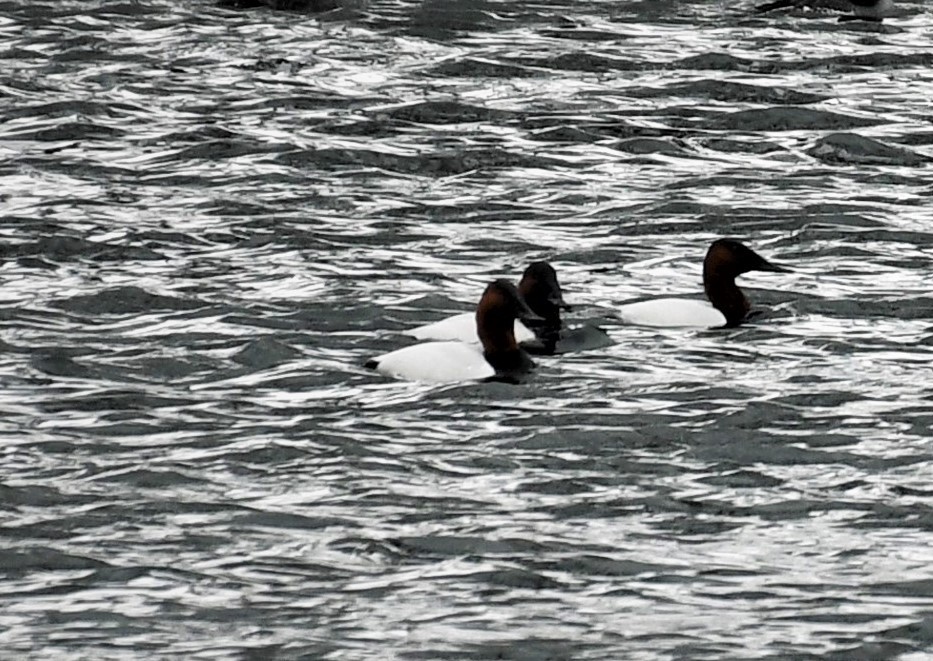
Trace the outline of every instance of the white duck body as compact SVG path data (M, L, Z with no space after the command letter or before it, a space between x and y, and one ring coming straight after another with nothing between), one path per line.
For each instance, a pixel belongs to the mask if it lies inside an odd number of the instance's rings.
M687 327L706 328L721 327L727 324L726 317L708 302L694 299L662 298L622 305L619 311L619 316L625 323L639 325L655 327Z
M421 340L453 340L470 343L475 343L479 342L477 330L475 313L469 312L449 317L433 323L423 325L410 330L404 333ZM515 340L520 343L535 339L535 334L520 321L516 319L514 327Z
M383 374L416 381L451 382L492 378L518 384L521 378L534 367L534 363L516 342L513 330L515 321L520 315L528 319L539 319L527 305L515 286L508 281L499 279L489 284L483 294L476 311L474 328L480 342L441 341L424 343L400 349L367 361L366 366Z
M385 375L414 381L435 382L450 382L472 380L479 380L495 376L496 372L484 356L482 348L475 340L476 332L474 319L474 344L457 341L439 341L422 343L402 348L380 356L374 359L376 371Z

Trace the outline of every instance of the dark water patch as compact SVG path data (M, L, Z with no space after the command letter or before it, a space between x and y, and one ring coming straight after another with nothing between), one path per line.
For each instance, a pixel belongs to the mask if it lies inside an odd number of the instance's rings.
M538 64L548 69L560 71L581 71L593 73L607 73L611 71L634 71L644 67L638 63L632 60L596 55L592 53L577 51L578 52L564 53L548 58Z
M145 229L131 233L132 237L141 242L145 242L151 246L179 248L186 249L193 246L201 247L215 243L224 244L231 240L230 235L223 235L204 233L194 234L189 232L154 229Z
M271 310L264 306L256 306L253 314L232 313L221 318L224 322L254 329L268 329L278 331L298 331L313 328L319 332L326 332L331 329L317 322L327 311L306 310L292 311ZM284 338L279 336L275 338L261 338L244 347L245 353L241 356L233 356L234 360L245 365L251 365L254 359L258 361L255 367L265 360L261 354L269 350L271 359L284 361L299 355L284 344ZM346 330L345 326L334 323L333 330Z
M733 509L721 507L708 507L699 512L702 518L697 518L692 515L671 517L655 524L655 528L662 534L675 539L681 539L681 543L689 543L692 538L697 544L711 537L721 536L740 529L745 525L741 522L718 517L735 517L738 513Z
M634 89L628 92L632 97L643 98L691 97L734 103L765 104L782 104L799 106L817 103L828 100L828 96L779 87L772 87L723 81L713 78L706 78L698 80L674 83L660 87L646 87Z
M98 7L89 9L88 14L92 16L108 17L112 16L133 17L159 16L165 14L165 8L160 6L150 6L134 2L117 2L103 4Z
M541 571L558 572L565 573L570 576L602 576L621 577L650 576L669 570L662 562L656 563L649 563L603 556L587 554L575 554L575 555L553 561L533 561L529 564Z
M34 48L25 48L15 46L0 50L0 60L16 61L18 63L24 63L32 61L39 62L44 61L44 56L41 50ZM12 85L9 80L4 82L11 87L15 85L21 85L29 87L35 90L41 89L37 84L24 81L18 81ZM9 110L4 110L4 116L8 116ZM2 97L10 96L5 92L3 92Z
M423 176L446 176L466 173L471 171L504 168L545 168L557 163L556 159L515 152L500 148L474 149L469 148L451 149L441 149L429 156L404 155L364 150L325 149L294 151L276 157L275 161L293 168L339 170L362 167Z
M480 556L484 557L495 556L509 557L518 554L534 552L539 546L531 540L517 539L495 539L487 537L463 535L426 536L396 538L392 541L395 547L409 555L416 555L423 558L428 557L438 558L448 556Z
M863 530L886 529L897 529L933 531L933 514L928 507L912 505L907 507L881 504L873 504L868 513L857 521L851 524L853 528Z
M194 144L213 141L238 140L241 136L237 132L215 125L203 125L179 130L174 130L161 134L149 137L139 137L135 140L138 146L156 146Z
M432 67L426 71L427 75L456 78L519 78L545 75L546 70L512 63L465 57L445 61Z
M217 6L223 9L267 9L277 11L288 11L313 13L330 11L341 7L343 3L338 0L216 0Z
M85 504L93 502L94 498L87 495L75 493L66 493L53 486L37 485L23 485L15 486L0 484L0 500L8 506L17 507L34 507L39 508L54 507L71 504Z
M88 259L94 261L132 261L164 260L165 256L143 245L139 245L140 241L133 241L132 233L129 238L137 245L116 245L101 241L90 240L80 237L60 235L56 236L48 236L40 238L32 245L26 244L18 247L18 251L22 254L38 254L58 262L65 262L77 259Z
M248 511L237 515L231 522L232 526L248 530L253 530L259 528L277 528L299 530L311 530L338 527L342 529L356 526L350 521L335 517L303 515L281 512L259 511Z
M930 594L929 590L933 587L933 580L928 578L916 579L905 578L905 580L896 582L884 581L886 582L876 582L866 586L868 592L873 595L880 596L892 596L912 598Z
M75 396L54 401L46 401L39 406L48 413L67 411L107 411L116 413L122 411L150 411L154 409L188 405L189 399L161 396L141 391L126 390L113 392L100 392L85 396Z
M100 454L106 455L115 453L119 453L122 448L116 444L111 444L104 442L96 441L92 444L83 444L79 442L69 441L46 441L34 443L34 446L38 452L45 454L58 455L70 455L87 453L88 455Z
M453 653L465 661L486 661L493 659L504 661L561 661L570 659L585 652L588 648L597 649L596 644L579 641L569 643L561 637L536 636L532 638L524 638L519 646L511 642L472 642L466 645L460 645L408 652L404 655L404 659L425 660L449 657Z
M121 314L125 315L153 311L176 311L197 309L205 306L196 300L165 295L153 294L137 286L125 286L106 289L98 293L73 296L53 302L51 306L79 314Z
M241 466L246 470L261 470L264 466L273 465L287 466L292 465L302 470L308 469L305 465L309 458L309 449L294 447L277 443L272 443L263 447L246 450L236 450L232 449L224 453L223 458L225 463L232 467ZM336 453L336 449L314 454L318 458L325 456L330 457Z
M10 108L4 108L1 115L5 121L23 117L36 117L51 118L79 116L92 117L117 117L128 111L138 111L142 109L129 104L105 103L95 101L74 99L76 100L43 102L31 104L27 103Z
M523 128L534 132L530 137L537 140L551 140L561 142L591 142L600 138L617 138L621 139L644 138L654 138L679 135L681 133L676 129L643 126L626 120L606 116L602 121L595 121L590 117L581 117L577 115L568 115L554 114L552 115L532 115L521 119Z
M781 424L781 418L766 417L761 409L775 409L783 412L782 417L788 421L796 421L792 411L779 407L749 406L747 410L728 414L719 419L718 429L712 431L696 430L690 435L691 455L701 460L714 462L733 461L747 462L752 461L766 462L775 466L814 465L835 462L859 465L863 460L855 454L838 449L831 451L821 447L800 447L807 441L788 435L786 443L778 443L779 436L757 432L758 427L768 426L773 428ZM832 433L838 426L839 418L834 416L827 418L811 418L808 422L810 428L823 434ZM847 447L852 448L860 440L854 436ZM800 423L790 422L790 429L798 427ZM840 447L836 442L829 447Z
M172 470L166 469L158 470L132 467L113 470L94 476L93 481L103 483L118 484L122 483L140 489L170 489L175 486L187 486L204 484L205 480L180 470Z
M123 129L87 122L67 122L50 127L16 134L16 139L31 139L48 142L67 141L96 140L103 141L120 137L125 133Z
M534 209L523 208L506 200L493 202L485 201L465 200L457 206L428 204L416 199L407 201L406 208L387 211L384 215L392 217L419 218L421 222L457 223L467 225L485 220L502 222L524 218L531 218L535 213ZM425 276L430 282L444 278L444 274L429 274ZM408 242L403 236L397 239L403 245ZM413 241L421 241L424 237L416 237Z
M822 137L806 152L824 162L860 165L889 165L917 167L925 163L930 159L909 150L890 146L880 141L850 133L840 133Z
M411 30L416 35L432 39L454 39L459 32L475 30L494 30L506 26L510 21L508 15L510 8L500 6L486 0L423 0L410 15Z
M912 131L903 135L890 136L889 139L893 142L915 146L926 146L933 145L933 132L921 131Z
M35 351L30 358L30 365L46 375L59 377L82 378L96 377L100 375L99 370L75 361L68 351L61 348L45 348Z
M125 55L119 52L106 49L105 42L87 37L79 37L66 41L64 50L53 57L50 61L50 71L56 73L69 70L72 63L85 63L89 61L101 63L117 63L129 61L136 63L147 59L136 55Z
M290 96L278 96L263 100L257 105L257 109L261 107L284 111L303 110L316 110L323 109L331 111L338 108L349 107L352 103L340 95L324 94L315 90L309 90L307 94ZM246 113L255 109L245 106L241 110ZM359 105L362 101L357 99L351 105ZM236 136L236 133L231 132L231 136Z
M921 649L926 650L933 641L933 614L926 612L921 612L922 617L915 621L907 624L886 629L883 633L885 637L889 639L912 640L922 643L923 647ZM918 593L917 596L922 597L922 593Z
M737 140L716 138L702 140L701 144L710 149L726 153L752 153L757 155L772 154L775 152L786 152L786 147L770 141L757 139L755 140Z
M217 361L209 358L198 356L191 356L184 358L159 357L147 358L138 358L132 362L139 378L152 382L161 383L170 383L190 378L199 374L204 375L213 373L218 369Z
M607 42L619 42L624 38L618 32L589 29L585 27L571 24L565 27L550 29L543 29L540 33L542 37L558 39L563 39L581 41L590 43Z
M482 122L502 122L510 119L516 114L507 111L497 110L455 101L430 101L416 103L396 108L379 111L379 115L388 118L393 121L414 122L421 124L448 124Z
M824 392L802 392L792 395L782 397L780 401L783 406L815 408L813 407L835 408L848 403L858 401L862 397L855 393L843 391L836 391Z
M516 61L528 66L545 68L549 70L566 71L574 71L596 73L606 73L616 71L630 71L642 69L643 65L631 60L598 55L584 51L577 51L557 55L540 60L527 60L520 58Z
M588 143L595 142L601 139L601 135L598 132L585 129L578 126L554 126L556 127L538 129L529 137L534 140L551 143Z
M845 73L863 70L872 72L876 72L883 69L909 69L917 67L927 68L933 65L933 53L917 52L901 53L880 51L864 54L847 54L821 60L808 60L809 67L826 67L840 73Z
M754 61L721 52L716 52L689 56L675 61L667 65L666 68L678 70L697 70L742 71L746 72L755 70L762 65Z
M257 201L242 199L213 198L199 201L196 207L204 213L210 215L226 217L242 217L247 218L257 216L270 216L276 213L277 207L271 204L265 204ZM184 233L179 234L187 241L205 240L220 243L226 243L232 241L234 235L230 233L216 232L209 232L197 237Z
M420 556L412 555L404 544L398 544L392 539L373 539L356 535L351 535L346 537L341 537L328 544L333 550L354 555L363 555L371 557L377 557L387 565L402 564L412 562L420 562Z
M671 203L664 208L679 207L685 209L691 209L695 224L720 236L736 235L740 237L756 235L764 225L778 225L786 232L807 227L814 220L797 211L777 210L765 212L755 209L738 208L720 204L710 204ZM725 183L719 176L708 179L700 178L701 183L706 186L716 186ZM707 245L697 246L697 261L701 262ZM683 186L678 182L669 187L673 190L682 190ZM741 179L733 179L735 183ZM776 254L769 257L777 258Z
M231 358L236 362L242 365L256 369L265 369L293 359L299 354L290 346L282 343L272 338L265 337L252 341Z
M664 140L644 138L634 138L629 140L624 140L617 144L616 148L624 152L635 154L660 154L672 156L683 156L685 151L683 147Z
M697 478L697 481L713 485L735 488L777 487L785 483L785 480L777 478L755 471L743 469L735 469L703 477Z
M918 648L907 643L891 641L873 642L862 642L859 636L840 637L836 642L841 643L839 651L824 654L819 658L834 661L873 661L877 659L895 659L913 651L924 652L925 648Z
M709 128L720 130L748 131L798 131L843 130L876 125L882 122L877 120L794 106L758 109L742 110L725 114L714 118L708 122Z
M133 168L126 168L95 163L88 160L79 152L72 150L77 145L67 145L63 150L62 156L54 158L47 155L35 156L25 156L19 160L21 165L35 169L41 172L68 177L77 177L89 181L107 182L109 186L116 183L124 183L134 185L146 183L147 175L141 175L139 171ZM204 178L196 176L177 177L178 181L189 182L193 181L202 182ZM59 150L52 150L53 155Z
M320 124L316 129L324 133L334 135L357 136L364 137L381 138L399 135L405 128L405 124L389 123L381 119L374 120L333 120Z
M547 480L528 483L521 486L520 490L524 492L556 495L558 494L563 495L580 494L592 492L595 486L588 481L569 478L565 479Z
M29 269L41 269L54 270L58 268L58 265L54 263L46 261L40 258L30 257L17 257L17 263L22 266Z
M166 154L162 158L177 161L196 161L206 159L214 160L232 159L250 155L263 154L278 154L283 153L290 149L290 145L281 144L281 145L240 140L211 140L180 149L171 154Z
M863 206L844 202L840 203L818 203L806 205L802 208L803 213L811 218L830 225L836 225L840 227L863 228L873 228L885 227L884 223L876 219L866 217Z
M926 53L898 53L877 51L869 54L840 55L823 58L817 57L798 59L789 58L756 60L733 56L726 53L710 53L688 57L667 65L673 69L700 69L749 72L774 75L805 71L822 71L833 75L849 73L873 72L884 69L907 69L930 66L931 55Z
M795 294L795 303L800 314L814 314L842 320L860 319L869 320L895 319L902 320L921 320L930 319L933 312L933 301L928 297L918 297L912 296L906 299L901 295L885 298L868 298L857 296L837 298L811 297ZM853 353L858 349L883 348L891 346L889 342L883 340L876 342L861 342L856 345L845 343L836 345L829 343L825 346L835 348L842 354Z
M564 583L543 574L520 567L509 567L496 570L489 570L466 573L460 578L466 583L477 583L492 587L494 589L506 589L513 588L538 591L547 590L558 590L565 587Z
M892 492L897 495L907 496L928 497L933 496L933 489L924 489L916 488L900 485L892 485L890 488Z
M60 571L93 570L108 567L106 562L89 557L62 552L54 549L39 547L22 547L24 548L0 550L0 563L1 571L8 576L20 576L37 571Z

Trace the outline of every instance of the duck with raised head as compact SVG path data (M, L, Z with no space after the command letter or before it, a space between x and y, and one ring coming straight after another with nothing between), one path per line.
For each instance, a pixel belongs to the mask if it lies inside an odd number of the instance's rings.
M780 9L791 8L809 7L817 9L851 12L851 14L840 17L840 22L857 20L881 22L885 16L891 15L894 5L894 0L775 0L759 5L755 9L757 13L764 13Z
M473 380L517 382L534 367L534 363L525 351L519 347L514 333L516 318L538 319L524 300L515 286L504 279L492 281L486 288L475 311L474 332L479 338L479 343L458 341L432 341L406 347L380 356L367 362L365 366L386 375L416 381L447 382Z
M606 346L612 342L601 329L588 325L568 329L564 327L561 317L561 309L568 311L572 308L565 302L555 269L546 260L532 263L526 268L518 285L518 291L529 307L540 319L534 320L523 318L516 319L514 331L516 339L525 350L533 354L550 355ZM428 324L414 328L406 333L420 339L457 340L465 342L476 342L478 338L472 313L462 313Z
M791 272L787 268L774 264L735 239L718 239L712 243L705 257L703 267L703 279L704 289L709 302L691 299L665 298L644 301L623 305L619 314L620 318L627 323L659 327L734 327L740 325L748 316L750 309L749 301L735 282L735 277L750 271Z

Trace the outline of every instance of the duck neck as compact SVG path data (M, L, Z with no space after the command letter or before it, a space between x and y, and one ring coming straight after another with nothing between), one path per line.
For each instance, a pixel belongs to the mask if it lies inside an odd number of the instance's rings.
M704 290L711 304L725 316L727 327L739 326L746 317L750 309L750 305L742 290L735 284L735 275L722 272L714 268L704 268Z
M483 354L488 363L496 370L497 374L507 374L525 371L530 367L530 360L517 344L514 333L514 317L502 311L493 309L480 309L477 313L477 332L483 347Z
M541 307L533 309L535 313L542 317L542 321L535 321L521 320L526 327L534 333L536 339L531 342L523 342L522 346L533 353L540 353L546 355L551 355L555 352L557 344L560 340L562 324L557 306L553 306L553 314Z
M560 331L562 325L560 317L560 307L551 301L551 288L540 286L536 280L529 281L523 278L518 290L533 312L542 318L541 320L532 322L523 320L526 326L534 331L536 335L540 337L547 334L555 334Z
M547 332L556 332L560 330L562 325L559 308L558 306L548 301L533 303L529 301L529 305L535 313L541 317L542 321L524 321L525 324L536 331Z

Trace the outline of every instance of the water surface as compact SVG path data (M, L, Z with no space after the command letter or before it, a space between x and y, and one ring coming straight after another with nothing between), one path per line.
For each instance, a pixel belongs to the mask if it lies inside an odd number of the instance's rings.
M925 659L933 636L931 391L933 79L928 7L910 2L881 26L839 22L812 11L753 17L746 2L372 2L367 11L328 14L223 10L203 1L8 1L0 3L0 433L0 537L0 658L108 659ZM418 384L389 380L362 368L365 359L411 342L400 331L471 307L493 277L514 277L538 258L552 260L574 311L568 319L601 325L617 343L607 349L544 359L528 384ZM748 274L742 285L763 316L738 329L705 331L624 327L613 314L620 304L652 295L702 296L699 264L710 240L734 236L795 272Z

